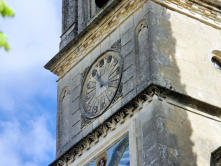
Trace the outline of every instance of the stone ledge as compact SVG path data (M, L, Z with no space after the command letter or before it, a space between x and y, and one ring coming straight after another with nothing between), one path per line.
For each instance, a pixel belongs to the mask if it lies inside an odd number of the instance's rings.
M67 51L74 45L89 31L95 26L96 26L99 21L103 17L107 15L113 7L114 8L119 2L120 4L121 0L113 0L101 11L103 12L98 13L87 25L84 29L84 30L79 33L73 38L64 46L60 50L44 67L49 70L50 70L51 66L61 58L64 52L65 53ZM68 36L68 34L65 35Z
M184 95L172 90L166 89L157 85L152 84L133 99L129 102L125 104L122 108L103 123L82 139L81 140L53 162L48 166L64 166L68 162L74 162L75 158L76 158L82 155L84 151L87 151L92 146L98 142L100 137L106 137L107 134L117 128L117 126L123 123L127 120L134 116L134 114L140 111L143 107L144 102L152 102L153 98L158 98L158 100L165 100L167 103L167 98L175 101L191 108L199 110L203 113L208 114L208 118L211 115L217 117L219 120L221 117L221 108L216 107L198 100L192 98L192 97Z
M45 68L58 75L62 77L74 66L74 62L77 58L81 61L85 56L82 52L85 53L96 46L91 45L99 35L105 36L107 32L110 33L109 28L111 32L114 25L115 27L118 16L122 16L119 13L120 10L118 10L115 17L111 18L107 18L110 22L105 23L99 30L95 32L84 41L79 43L79 47L74 48L72 54L64 54L68 51L87 34L89 35L88 31L90 31L93 27L99 23L100 16L103 12L100 13L82 32L67 45L54 57L45 65ZM151 0L156 3L186 15L190 16L191 18L201 20L201 22L205 23L217 28L220 28L221 18L221 12L219 9L219 7L209 4L209 2L212 3L212 0L208 1L190 0ZM130 10L136 10L137 5L138 7L138 0L130 0L129 6L132 5ZM125 9L122 8L121 14L125 14ZM143 0L139 2L141 4L147 1ZM214 2L212 4L220 4ZM106 15L109 13L107 9ZM131 12L126 11L127 14ZM117 0L113 0L114 3ZM124 2L127 6L129 5ZM221 1L216 1L219 2Z

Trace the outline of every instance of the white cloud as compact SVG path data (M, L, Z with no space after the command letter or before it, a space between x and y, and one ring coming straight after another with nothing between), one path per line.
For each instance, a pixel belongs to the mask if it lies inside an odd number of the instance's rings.
M0 160L0 165L25 166L24 165L30 166L33 165L41 165L42 162L47 161L50 157L49 155L55 151L54 146L55 140L48 130L46 121L48 120L43 116L27 122L28 126L24 126L19 122L1 122L0 127L2 131L0 135L0 156L2 156Z
M40 0L36 1L22 0L8 0L9 5L15 10L16 16L11 19L2 20L4 24L2 24L1 28L7 35L10 41L11 49L9 54L0 49L0 111L16 111L21 99L24 102L29 102L33 97L41 95L42 96L46 96L50 98L55 98L55 83L56 77L43 68L44 64L54 55L58 52L59 39L61 23L61 14L59 9L61 4L60 0Z
M55 147L55 132L55 121L56 106L51 107L50 104L55 104L56 98L56 76L47 71L43 68L44 64L58 52L60 30L61 26L61 0L39 0L35 1L25 0L5 0L15 10L16 16L11 19L0 19L2 24L0 28L8 37L11 47L10 53L4 52L2 48L0 51L0 165L23 166L39 166L46 165L54 159ZM51 122L54 128L50 127Z
M10 92L10 94L14 93L14 96L18 93L20 97L25 96L28 98L36 94L53 95L55 94L50 92L56 88L51 86L53 81L57 78L43 68L43 67L48 60L58 52L60 29L61 25L60 24L61 20L58 8L59 0L40 0L36 1L24 0L9 0L8 2L16 12L16 16L12 19L3 20L4 23L1 27L8 36L10 42L11 48L10 52L8 54L2 50L0 52L0 99L5 97L1 97L1 95L6 96L12 104L13 103L7 93ZM1 100L0 103L1 106Z
M60 24L61 20L58 14L57 8L55 5L57 1L47 0L30 1L28 0L20 0L14 1L9 1L11 5L14 9L17 15L12 19L3 20L4 23L2 27L4 32L7 34L11 45L11 51L8 55L2 51L0 55L1 61L0 60L1 68L5 68L10 69L7 71L16 71L13 69L18 69L21 71L27 71L27 69L42 65L46 62L58 51L58 47L60 31Z

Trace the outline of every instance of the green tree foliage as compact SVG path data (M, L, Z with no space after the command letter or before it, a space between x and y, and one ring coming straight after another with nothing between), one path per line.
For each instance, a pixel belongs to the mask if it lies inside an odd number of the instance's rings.
M13 10L6 4L4 0L0 0L0 15L3 17L13 17L15 14ZM7 51L9 51L10 47L6 36L5 36L3 32L0 32L0 48L2 47Z

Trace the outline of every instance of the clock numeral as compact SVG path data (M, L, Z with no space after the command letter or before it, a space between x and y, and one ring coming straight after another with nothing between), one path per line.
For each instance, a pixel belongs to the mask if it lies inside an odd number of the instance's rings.
M112 56L108 56L107 61L107 63L111 63L112 59Z
M120 67L118 65L116 72L117 75L121 74L120 73Z
M108 97L108 91L107 93L108 90L105 91L105 96L104 100L108 100L106 101L109 102L112 100Z
M100 106L101 111L102 110L106 107L106 103L104 102L102 102Z
M92 72L92 76L95 77L97 74L97 70L95 68Z
M111 79L115 77L120 74L120 66L117 67L117 68L113 70L109 76L109 79Z
M82 92L83 97L82 100L85 106L86 112L91 113L87 116L95 116L102 112L109 106L111 101L112 101L118 87L121 75L121 71L120 58L117 56L112 55L114 54L107 54L100 58L99 58L97 62L95 62L94 66L93 64L89 72L90 73L86 79L83 88L84 88Z
M96 87L96 82L92 81L89 81L87 85L88 90L89 89L92 89Z
M94 106L92 110L93 113L97 113L98 109L98 106Z
M114 95L114 91L110 89L112 88L113 89L112 87L107 90L108 97L112 98ZM115 89L114 88L114 90L115 90Z
M91 97L87 95L86 95L84 99L85 99L86 103Z
M117 88L119 81L118 83L119 79L114 79L116 80L112 80L108 86L111 87Z
M104 66L104 59L102 59L99 64L99 66L100 68Z
M118 64L118 61L115 57L114 59L114 63L113 61L114 65L114 66Z
M87 94L92 94L90 93L95 92L96 89L95 88L87 92Z

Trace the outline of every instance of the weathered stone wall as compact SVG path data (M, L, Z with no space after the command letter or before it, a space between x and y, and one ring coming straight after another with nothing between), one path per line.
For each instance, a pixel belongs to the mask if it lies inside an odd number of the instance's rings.
M221 72L214 68L209 58L210 54L213 49L220 49L219 43L221 42L220 31L212 27L194 19L170 10L149 1L140 8L132 15L125 20L121 20L121 24L118 28L113 30L103 41L96 43L96 47L72 69L62 78L58 82L58 98L57 143L57 158L84 137L122 107L129 101L151 84L156 84L193 97L197 99L220 107L220 102L221 97L217 92L221 90L220 81L220 77ZM110 48L115 43L120 40L120 53L124 61L122 80L121 80L123 88L121 98L115 103L102 115L93 121L89 122L86 127L82 127L82 108L80 104L80 96L82 84L81 82L85 69L91 65L97 57ZM185 146L178 142L183 133L178 133L178 129L185 130L181 126L172 132L172 125L177 123L168 120L168 128L167 132L169 133L167 141L165 145L172 146L171 153L178 153L178 149L182 149L181 157L174 162L185 162L184 156L191 154L200 153L199 150L193 149L193 143L196 139L192 140L192 135L191 130L186 131L186 144L190 143L187 151L185 151ZM190 121L186 112L173 108L167 108L175 111L174 116L180 118L178 113L183 112L183 120L191 126L192 122L197 126L192 118ZM204 128L199 128L196 132L196 136L200 136L200 131ZM194 158L193 164L198 162L198 158ZM146 128L143 134L150 134ZM202 117L202 123L208 121ZM163 150L164 146L160 147L155 147ZM66 90L69 95L64 96ZM152 139L148 135L145 139ZM201 137L208 140L211 138ZM201 119L198 115L196 118ZM150 146L146 144L142 146ZM144 122L146 118L144 115Z
M157 14L155 14L157 24L153 25L154 31L152 31L153 56L156 56L160 65L159 68L159 72L160 76L170 81L170 84L174 90L175 90L216 106L221 107L221 95L217 92L221 90L221 76L221 70L217 70L211 61L212 53L213 50L221 50L221 47L219 43L221 43L221 31L210 26L173 11L167 10L157 17Z
M105 7L102 8L102 12L95 12L93 18L91 15L91 9L90 5L91 5L95 6L95 2L90 0L63 0L62 7L62 32L60 44L60 51L64 48L80 34L87 33L92 27L96 26L96 23L100 21L104 16L118 4L121 0L109 0Z
M145 103L142 110L138 114L136 117L136 133L139 144L137 147L139 160L138 161L138 165L164 165L177 166L179 165L184 166L188 165L189 166L206 166L210 165L210 161L211 153L218 148L221 144L220 142L221 138L221 121L210 117L206 115L203 116L194 111L190 112L192 111L185 109L185 106L179 106L168 104L165 100L161 101L155 96L153 100L150 104Z

